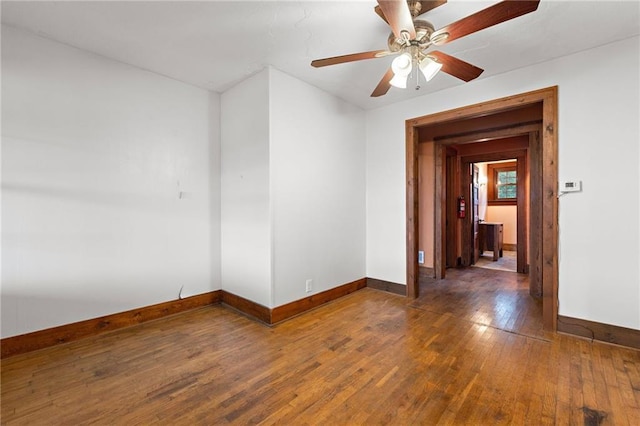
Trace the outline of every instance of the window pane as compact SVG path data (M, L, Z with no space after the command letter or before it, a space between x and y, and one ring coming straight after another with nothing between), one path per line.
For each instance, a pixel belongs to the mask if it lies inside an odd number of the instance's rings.
M508 205L516 203L518 194L517 164L515 160L510 162L498 163L489 164L487 168L488 176L488 198L488 204L491 205L495 200L495 205Z
M498 183L501 184L515 184L517 180L516 175L516 171L506 171L502 172L498 172Z
M517 194L517 186L512 184L510 185L502 185L498 186L498 194L497 198L499 199L512 198L516 198Z

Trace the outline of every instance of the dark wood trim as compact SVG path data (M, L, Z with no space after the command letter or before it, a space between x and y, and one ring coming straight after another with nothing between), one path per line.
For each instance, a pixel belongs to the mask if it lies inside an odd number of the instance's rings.
M446 234L444 240L444 251L443 255L444 259L444 268L457 266L460 255L457 244L446 244L446 241L458 241L459 237L459 220L457 216L458 201L457 196L459 191L460 171L460 160L457 149L453 147L447 146L445 150L446 152L446 169L443 173L446 179L444 183L446 204L444 213L445 221L444 227ZM471 203L471 198L468 197L470 209L473 207Z
M492 200L488 200L487 203L488 206L513 206L517 205L517 197L512 199Z
M503 244L503 250L506 251L517 251L518 244L504 243Z
M418 180L419 171L418 154L418 131L406 121L405 125L406 139L406 208L407 212L412 212L408 216L406 224L407 235L406 252L406 273L407 277L406 294L408 297L415 298L418 296L418 243L419 232L410 232L410 230L419 229L419 200L418 193L419 189Z
M527 153L527 149L517 149L519 150L504 151L497 153L486 153L474 155L466 154L460 156L462 161L469 163L474 163L495 161L499 161L503 159L507 159L524 157Z
M318 293L313 295L272 309L271 314L270 323L273 324L280 322L329 302L347 295L363 288L367 286L368 278L364 278Z
M478 129L473 129L464 133L448 134L447 135L434 137L433 140L437 142L448 141L445 143L475 143L478 139ZM498 138L512 136L514 124L508 123L497 127L483 129L481 132L494 135ZM534 127L539 120L533 120L525 122L518 122L516 126L523 128L530 125L534 125Z
M434 278L435 276L435 268L431 267L427 267L421 266L419 268L419 277L422 278Z
M225 304L250 317L267 324L271 324L271 309L252 301L223 290L221 303Z
M464 196L468 202L466 218L455 220L460 222L460 238L451 242L447 237L447 246L453 244L459 245L461 249L460 256L460 267L467 267L473 264L474 250L474 243L472 243L473 223L472 198L471 189L472 183L471 166L472 162L466 160L467 157L458 157L460 174L459 185L457 189L458 194L454 194L456 199L460 196ZM445 208L445 205L441 205L441 208ZM452 197L446 197L449 199Z
M440 210L435 210L434 219L434 266L436 279L441 279L445 277L446 263L446 242L447 210L446 207ZM438 205L446 203L447 196L446 187L446 147L442 145L435 144L435 181L434 202ZM407 276L407 286L414 286L416 294L419 290L417 276L414 280L410 280ZM413 233L417 235L419 231L418 226L412 229L408 229L407 239L410 238L410 234ZM418 213L407 211L407 214L418 214ZM407 220L409 224L409 218Z
M529 253L528 257L529 271L529 292L531 296L538 298L542 298L543 293L542 280L542 241L538 238L531 238L534 232L540 233L542 228L542 177L541 150L540 131L530 133L529 143L530 147L529 164L529 210L530 214L528 231L530 236L529 241Z
M272 309L231 293L221 290L158 304L70 324L7 338L1 340L1 357L3 358L77 340L110 331L138 324L211 304L222 303L252 318L269 325L277 323L366 287L369 279L363 278ZM396 284L402 287L400 294L404 295L407 286ZM391 292L396 293L397 289L394 285Z
M640 349L640 330L631 329L618 326L569 317L563 316L558 316L558 332L569 334L603 342L639 349Z
M407 291L406 285L404 285L387 281L370 278L366 278L366 287L401 295L405 295ZM420 271L422 268L420 266Z
M489 141L511 138L515 134L523 135L540 129L539 121L528 124L520 124L506 127L498 131L488 130L487 129L470 133L462 137L455 137L449 136L435 139L435 141L446 145L453 145L476 144L478 140ZM513 146L513 142L511 140L509 145Z
M543 234L534 236L541 240L540 255L541 281L543 292L543 323L546 330L557 331L558 271L558 210L557 199L558 167L558 86L552 86L547 88L458 108L434 114L406 120L405 125L406 129L407 189L417 176L413 165L418 153L413 143L420 127L426 127L442 123L489 115L542 103L542 119L540 149L540 192L541 226L537 230L530 228L531 233ZM444 274L441 270L443 253L441 240L446 231L443 227L442 214L442 184L443 178L437 171L443 169L442 165L443 145L436 142L435 148L436 176L435 201L436 210L435 221L435 254L436 278ZM416 223L417 212L412 209L407 209L407 249L419 232ZM418 286L417 276L407 276L407 286L415 289L417 296ZM502 130L504 135L514 135L512 128ZM531 133L527 131L518 134Z
M185 311L220 302L222 297L222 290L215 291L180 299L91 319L10 337L0 340L1 356L3 358L69 342L157 319Z
M542 170L541 178L542 182L542 269L543 320L545 328L553 331L557 331L558 303L558 175L558 102L557 95L559 89L555 86L545 90L541 97L543 102L543 119L541 140Z
M527 196L528 196L528 182L530 182L530 177L528 174L528 161L530 149L527 149L523 157L518 157L517 162L517 172L518 180L517 187L516 236L517 250L517 256L516 267L518 273L527 273L528 269L528 250L529 244L528 239L532 237L528 231L529 207Z

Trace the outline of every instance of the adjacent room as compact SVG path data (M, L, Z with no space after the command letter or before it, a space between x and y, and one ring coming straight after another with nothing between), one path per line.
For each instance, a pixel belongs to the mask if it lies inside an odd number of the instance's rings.
M636 1L359 0L347 1L1 1L1 233L0 272L1 424L590 424L640 424L640 4Z

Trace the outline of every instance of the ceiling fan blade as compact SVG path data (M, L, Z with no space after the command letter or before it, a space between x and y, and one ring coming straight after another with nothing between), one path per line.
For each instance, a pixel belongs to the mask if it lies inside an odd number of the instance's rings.
M422 0L417 3L420 3L420 7L419 11L416 16L418 16L438 7L446 3L448 0ZM379 5L374 8L375 13L388 24L390 23L387 20Z
M382 10L378 4L374 9L375 13L383 20L385 21L385 23L389 24L389 23L383 13Z
M448 2L446 1L448 0L423 0L418 2L421 4L421 8L419 14L422 14L434 9Z
M464 61L439 51L428 52L428 55L433 57L444 66L440 70L444 72L460 79L466 82L470 81L478 77L484 70Z
M386 94L391 87L390 82L394 75L394 74L391 68L389 68L376 87L370 96L373 97L378 97Z
M393 53L385 50L378 50L376 51L371 51L326 58L314 60L310 63L314 67L321 67L338 64L362 60L368 59L372 59L386 56Z
M403 39L403 32L408 33L409 40L415 39L416 33L409 7L406 1L390 0L378 0L378 3L395 36L400 39Z
M534 11L538 8L539 0L527 1L529 0L506 0L475 13L435 31L432 36L432 40L436 40L445 33L449 33L447 37L435 42L436 45L441 45L481 30L526 14Z

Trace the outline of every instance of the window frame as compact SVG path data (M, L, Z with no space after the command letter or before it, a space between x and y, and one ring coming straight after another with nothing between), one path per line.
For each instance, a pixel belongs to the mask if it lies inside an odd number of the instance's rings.
M517 197L519 181L519 178L517 170L517 161L508 161L510 162L494 163L487 164L487 205L517 205ZM506 172L508 171L512 171L516 172L516 197L499 199L497 197L497 184L498 186L497 175L500 172Z

